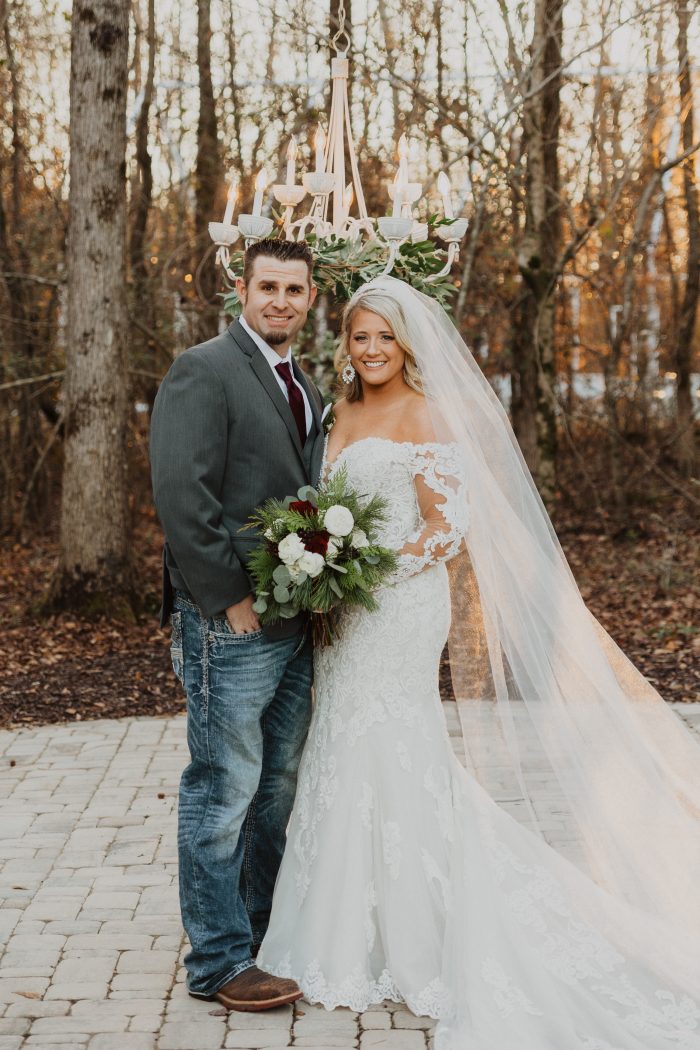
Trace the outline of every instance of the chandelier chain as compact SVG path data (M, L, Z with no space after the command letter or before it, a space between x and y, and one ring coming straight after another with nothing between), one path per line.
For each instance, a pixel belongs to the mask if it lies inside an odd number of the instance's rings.
M346 13L344 0L339 0L338 13L338 27L330 42L332 47L337 53L346 52L350 46L351 40L345 24L346 20ZM341 41L343 37L346 43L341 48Z

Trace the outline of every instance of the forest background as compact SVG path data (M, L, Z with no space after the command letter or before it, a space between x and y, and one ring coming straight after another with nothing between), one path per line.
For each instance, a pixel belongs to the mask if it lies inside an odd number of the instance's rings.
M175 356L227 324L207 223L222 218L228 186L235 180L247 210L259 169L282 182L288 141L297 136L302 170L313 167L313 136L329 105L329 41L343 17L350 36L352 120L369 214L386 214L399 135L409 137L411 178L424 186L415 216L423 220L441 210L435 175L444 169L453 182L456 211L471 222L453 275L453 318L505 405L587 603L611 634L669 699L690 701L698 696L698 509L697 456L700 221L698 199L700 11L681 0L350 0L298 5L287 0L173 0L73 0L0 0L0 717L4 724L178 710L183 702L168 667L167 636L156 627L161 536L150 499L147 424L158 384ZM329 394L339 303L322 296L297 349L306 367Z

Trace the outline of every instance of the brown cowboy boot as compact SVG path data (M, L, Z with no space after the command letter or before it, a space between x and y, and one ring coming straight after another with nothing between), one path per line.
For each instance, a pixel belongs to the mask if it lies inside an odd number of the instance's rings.
M253 966L238 975L220 988L212 997L224 1005L227 1009L247 1012L260 1011L295 1002L302 997L302 992L294 981L273 976Z

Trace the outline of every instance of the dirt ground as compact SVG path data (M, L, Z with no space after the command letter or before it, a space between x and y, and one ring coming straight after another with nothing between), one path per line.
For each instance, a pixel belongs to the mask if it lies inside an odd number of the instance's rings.
M157 625L161 536L152 508L141 513L133 540L138 577L144 583L147 611L134 626L108 620L93 623L68 615L39 620L32 611L45 593L56 559L56 543L51 537L38 538L30 545L0 543L0 725L4 727L106 717L169 714L184 710L183 695L169 665L168 634ZM642 510L630 512L625 529L615 528L601 510L594 513L586 499L564 499L556 517L559 536L587 604L621 647L668 700L687 702L700 699L700 574L698 570L700 527L682 498L669 491ZM443 687L448 697L448 671L443 667Z

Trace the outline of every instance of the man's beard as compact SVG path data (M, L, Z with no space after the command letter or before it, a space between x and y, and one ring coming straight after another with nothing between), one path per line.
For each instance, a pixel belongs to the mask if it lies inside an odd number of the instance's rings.
M276 329L265 333L264 338L268 345L273 346L281 345L288 341L290 333Z

